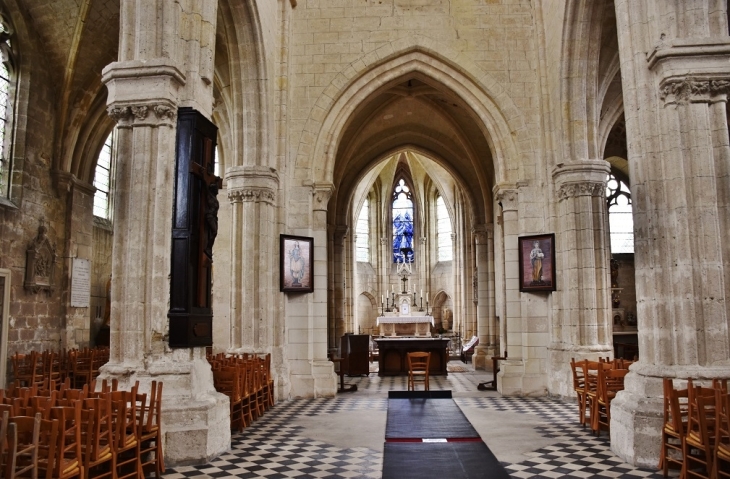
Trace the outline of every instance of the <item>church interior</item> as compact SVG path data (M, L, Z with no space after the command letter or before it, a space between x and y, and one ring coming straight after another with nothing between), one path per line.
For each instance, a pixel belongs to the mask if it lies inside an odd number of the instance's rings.
M730 230L730 9L724 0L0 0L0 388L11 388L20 373L12 358L44 352L105 351L95 379L149 392L162 381L161 434L165 463L174 473L214 463L269 442L274 430L325 438L347 425L327 426L326 412L383 422L388 389L406 389L407 352L431 348L431 389L449 389L485 440L495 419L533 441L534 449L552 446L521 428L525 411L557 424L576 411L575 363L605 360L630 362L596 448L643 478L655 470L661 456L667 379L707 384L730 379L730 244L722 239ZM231 433L233 409L215 374L216 361L249 357L265 366L261 387L271 398L253 436ZM503 447L501 460L515 477L539 477L512 448ZM343 470L344 477L379 477L382 457L375 455L373 470ZM326 421L318 426L293 413L300 410ZM347 451L372 450L365 438Z

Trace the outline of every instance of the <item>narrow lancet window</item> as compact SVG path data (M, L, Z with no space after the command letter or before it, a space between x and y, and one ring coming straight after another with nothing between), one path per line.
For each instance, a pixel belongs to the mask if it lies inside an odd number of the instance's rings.
M113 142L113 132L107 138L97 160L97 164L94 177L94 186L96 190L94 198L93 215L107 220L111 219L110 197Z
M445 202L441 196L438 196L436 202L437 232L438 261L450 261L453 259L452 240L452 227L449 215Z
M370 262L369 245L369 200L366 199L360 211L357 222L356 229L356 259L360 262Z
M398 263L402 262L411 263L414 261L413 238L414 232L414 213L412 197L409 187L405 184L405 180L401 178L394 190L392 206L393 230L393 262Z
M633 220L631 193L626 183L617 178L613 174L609 174L607 181L607 190L606 190L609 221L609 226L611 249L611 253L634 253L634 247Z

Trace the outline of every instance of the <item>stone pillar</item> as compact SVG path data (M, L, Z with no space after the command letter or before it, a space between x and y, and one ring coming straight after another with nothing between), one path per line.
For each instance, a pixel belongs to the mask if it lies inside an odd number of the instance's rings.
M231 344L230 352L237 353L250 352L272 352L274 318L271 307L275 300L272 293L278 289L278 270L272 270L272 259L278 256L278 239L275 235L276 194L279 183L278 173L272 168L263 166L233 166L226 173L228 197L231 203L232 245L232 260L228 266L232 283L231 294L231 324L230 328Z
M634 219L638 330L640 359L625 379L625 388L612 403L611 440L612 450L628 463L654 467L658 461L662 423L662 377L701 378L730 377L730 290L730 242L724 241L730 226L730 155L726 106L730 83L730 40L725 6L707 9L707 2L696 0L681 2L615 0L623 87Z
M292 234L310 234L314 239L314 294L288 296L289 305L287 315L289 323L287 329L288 336L287 353L291 369L291 395L295 397L333 397L337 390L337 377L334 371L334 365L327 357L328 340L327 321L328 300L327 249L327 206L334 189L332 183L315 183L310 186L312 211L312 219L309 230L292 231Z
M524 384L526 351L523 346L523 325L521 299L519 288L518 237L519 230L518 199L518 190L508 185L496 185L495 190L495 200L501 204L503 221L504 300L504 307L505 315L502 319L506 329L504 349L508 351L508 360L502 361L497 386L499 392L504 395L516 395L523 394Z
M570 367L571 357L578 359L613 356L610 299L610 289L609 252L607 226L606 179L611 167L605 160L585 160L558 165L552 172L558 194L556 240L556 274L559 279L553 299L554 308L549 356L551 371L549 389L551 393L566 397L573 395L572 373Z
M197 3L193 6L170 0L122 3L119 61L104 68L102 79L108 89L108 112L118 125L116 188L114 216L115 222L111 316L111 359L103 369L101 379L118 378L123 389L138 379L144 392L153 380L164 381L162 417L165 459L169 466L207 462L231 447L228 399L214 390L211 369L205 357L205 347L170 349L167 343L172 210L173 204L177 107L192 106L209 116L212 105L212 51L215 38L216 2Z
M345 250L346 243L345 238L349 230L348 226L335 226L333 233L333 267L334 271L333 292L334 331L335 347L340 344L340 337L346 332L345 315L345 286L346 254Z
M489 257L489 248L488 246L489 238L487 225L478 225L472 230L475 240L475 251L477 270L477 332L479 339L479 344L475 349L475 353L472 359L475 369L486 369L488 365L491 368L491 358L494 354L493 344L491 340L492 333L490 328L494 322L494 304L489 302L488 279Z

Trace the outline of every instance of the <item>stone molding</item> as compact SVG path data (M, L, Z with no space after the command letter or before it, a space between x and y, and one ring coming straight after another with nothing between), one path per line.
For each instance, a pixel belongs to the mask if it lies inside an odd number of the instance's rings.
M277 193L279 185L279 176L277 171L273 168L262 166L236 166L228 168L225 176L229 200L233 203L250 202L262 202L276 206L277 198Z
M57 190L60 193L68 193L73 189L77 189L89 196L93 196L96 192L97 188L91 184L81 181L73 174L62 170L54 169L52 172L52 177Z

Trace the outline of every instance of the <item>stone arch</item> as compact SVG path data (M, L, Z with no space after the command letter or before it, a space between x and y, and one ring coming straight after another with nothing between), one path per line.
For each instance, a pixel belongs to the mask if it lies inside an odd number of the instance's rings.
M261 24L256 3L250 0L219 0L216 39L216 62L214 74L214 99L213 120L219 128L219 144L224 167L237 166L275 166L268 151L268 137L271 131L266 86L266 55Z
M357 296L358 300L357 302L358 314L358 323L355 327L357 333L370 334L372 330L376 327L376 318L378 314L378 306L377 301L374 295L368 291L363 291ZM363 322L360 314L365 312L360 310L361 306L365 306L365 305L369 306L371 312L375 311L375 316L369 315L367 319Z
M514 174L510 170L517 168L516 162L508 164L507 159L519 157L517 144L526 133L525 123L519 111L506 92L493 77L457 51L443 47L433 40L419 35L413 35L387 44L357 60L336 76L315 103L300 140L296 160L297 168L306 168L312 158L324 162L323 167L314 169L314 177L310 180L316 183L329 182L333 176L335 157L341 133L350 115L360 103L366 101L369 95L407 75L418 72L437 81L470 105L482 122L483 132L492 150L495 166L495 183L507 182ZM463 70L454 67L448 58L456 58Z

